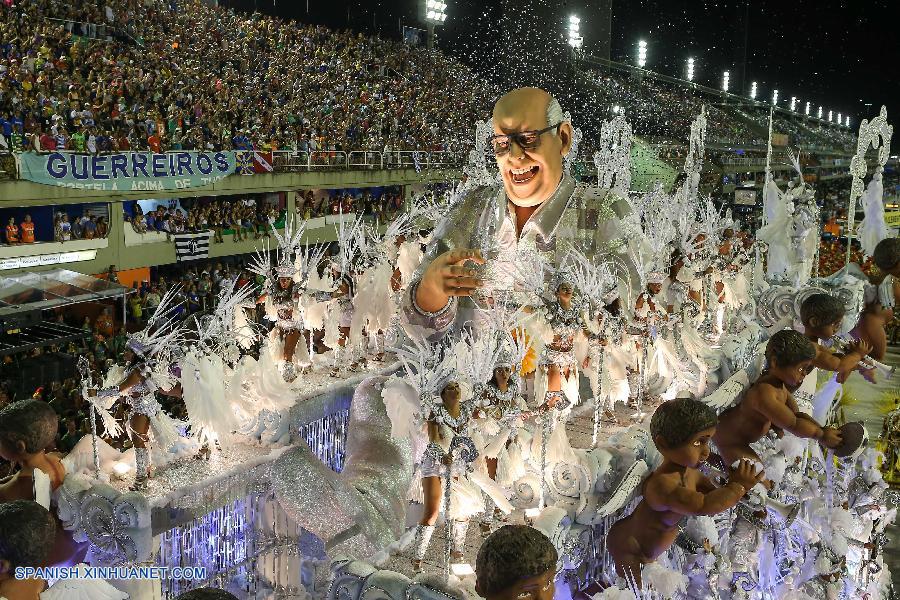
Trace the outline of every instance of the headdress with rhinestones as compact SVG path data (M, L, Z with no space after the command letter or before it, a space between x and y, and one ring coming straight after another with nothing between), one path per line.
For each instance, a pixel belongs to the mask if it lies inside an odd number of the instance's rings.
M183 304L179 301L180 285L172 288L164 295L156 309L149 318L144 329L129 335L125 347L143 359L158 358L162 355L169 355L175 350L180 349L184 340L184 329L178 318L178 308Z

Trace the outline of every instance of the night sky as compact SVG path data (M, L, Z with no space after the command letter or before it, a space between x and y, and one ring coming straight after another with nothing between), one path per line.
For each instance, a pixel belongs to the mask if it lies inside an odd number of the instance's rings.
M891 0L849 1L825 0L775 1L743 0L612 0L612 59L634 63L639 38L648 41L648 69L684 78L686 57L695 57L696 82L720 88L723 70L731 71L731 92L739 91L746 42L746 71L742 88L748 93L751 81L758 81L760 98L769 98L777 86L782 108L792 95L798 97L800 110L808 99L814 115L818 106L851 116L851 126L856 129L861 118L876 115L882 103L888 106L888 122L900 123L900 45ZM424 27L419 21L420 0L225 0L230 6L264 12L330 26L379 31L382 35L398 37L400 25ZM448 5L447 25L438 29L439 45L465 60L480 62L492 56L506 29L498 26L503 0L444 0ZM591 24L591 6L597 6L596 0L519 0L513 4L521 11L518 18L540 35L564 35L569 14L581 16L585 51L590 53L598 38ZM515 49L516 40L505 42Z

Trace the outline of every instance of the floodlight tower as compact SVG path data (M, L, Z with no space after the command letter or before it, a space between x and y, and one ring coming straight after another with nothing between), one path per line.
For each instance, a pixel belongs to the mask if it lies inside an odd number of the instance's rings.
M647 42L644 40L639 40L638 45L638 50L637 63L640 68L644 68L647 62Z
M435 37L435 27L443 24L447 16L446 12L447 4L442 0L424 0L424 19L426 23L428 36L427 41L427 46L430 50L434 47Z
M819 105L817 113L817 117L820 121L822 119L823 115L823 107Z
M808 100L805 105L805 115L808 116L810 115L810 103Z
M568 43L575 51L579 50L583 44L583 38L580 34L580 18L575 15L571 15L569 18Z
M753 81L751 85L750 95L750 99L755 100L757 95L757 82Z
M694 78L694 68L695 62L693 58L687 58L687 80L692 82Z
M833 111L829 110L828 113L828 122L833 122Z
M727 93L729 89L730 78L730 74L729 71L724 71L723 76L722 87L723 91Z
M849 128L850 126L850 116L848 115L847 117L846 115L845 126Z
M776 88L773 92L772 101L772 105L773 105L777 106L778 102L779 92Z
M790 103L790 108L791 112L795 112L796 109L797 99L794 95L793 97L792 95Z
M842 115L839 111L839 113L837 113L837 119L836 121L838 125L839 125L843 122Z

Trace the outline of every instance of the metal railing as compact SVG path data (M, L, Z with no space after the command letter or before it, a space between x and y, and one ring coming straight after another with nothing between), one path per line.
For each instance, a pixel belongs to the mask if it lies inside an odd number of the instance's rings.
M271 152L273 172L280 173L326 171L415 169L416 171L447 168L458 169L466 163L467 151L392 151L388 152L367 150L346 152L329 150L310 152L280 150ZM18 179L16 155L8 152L0 152L0 179ZM235 150L235 154L239 159L250 158L251 151ZM68 150L53 151L64 154L87 154ZM95 154L120 154L120 152L99 152Z
M289 172L335 170L361 170L408 169L423 170L439 168L461 168L465 163L467 153L463 151L454 152L417 150L413 151L383 151L371 150L349 151L324 150L312 152L292 151L272 151L272 163L275 172ZM239 156L250 151L235 151Z

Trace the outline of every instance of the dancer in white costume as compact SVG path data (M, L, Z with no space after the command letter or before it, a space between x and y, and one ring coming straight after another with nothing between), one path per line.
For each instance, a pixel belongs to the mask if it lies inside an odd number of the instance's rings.
M135 480L133 488L137 490L146 490L151 467L151 456L149 447L151 427L156 445L164 452L179 436L172 419L163 412L155 396L156 392L180 396L181 388L176 363L181 357L177 354L185 344L183 326L175 323L175 300L179 290L173 287L163 298L144 330L129 336L124 354L126 362L122 378L118 384L99 390L90 390L90 394L97 397L99 402L124 398L128 408L129 430L135 452Z
M542 304L529 308L548 330L547 339L538 359L538 376L536 380L535 403L543 407L552 408L558 403L572 405L579 403L578 380L578 362L575 355L575 344L577 335L589 336L588 326L583 313L584 308L580 297L576 296L573 277L566 271L561 269L552 283L550 289L554 295L552 299L541 298Z
M268 246L258 251L254 260L250 267L251 272L265 277L264 292L257 300L257 304L265 304L267 318L275 323L270 337L271 351L281 350L277 353L280 362L280 371L285 381L293 381L297 376L297 363L308 366L309 358L305 344L299 344L304 327L300 302L304 289L303 272L298 271L295 261L305 229L305 224L300 224L296 229L292 221L287 220L283 234L279 232L273 227L273 232L278 242L276 265L272 268Z
M414 535L413 566L419 571L430 541L439 514L448 501L450 513L443 515L448 524L453 558L462 556L469 519L485 510L482 493L486 493L504 513L513 510L503 491L485 473L473 467L478 452L472 437L474 430L473 414L477 407L477 400L471 397L471 384L459 369L459 364L469 364L473 355L483 353L494 340L467 337L453 346L433 348L423 343L414 343L411 348L394 348L404 368L403 375L389 379L384 385L382 395L390 418L393 438L412 437L424 504L423 513Z
M484 458L488 476L504 488L510 487L526 473L525 454L532 435L524 420L528 417L528 408L521 392L516 373L520 364L509 347L501 341L501 347L493 361L492 376L485 384L475 387L475 399L477 404L475 425L479 438L476 442ZM481 526L483 536L489 534L494 520L504 518L489 496L487 509L482 513Z
M630 359L623 346L626 329L626 321L621 307L617 288L603 295L603 306L595 314L592 324L596 322L596 334L593 330L588 340L589 352L583 364L585 374L588 378L595 401L599 403L600 419L614 424L618 422L614 409L617 402L627 402L630 392L627 369Z

